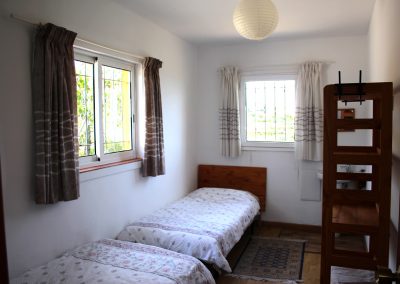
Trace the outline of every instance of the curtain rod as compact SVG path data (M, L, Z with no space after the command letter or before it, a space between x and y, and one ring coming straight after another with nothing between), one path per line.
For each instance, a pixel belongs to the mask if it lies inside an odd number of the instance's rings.
M306 62L319 62L325 65L329 65L337 63L335 62L337 61L317 60L311 60L309 61L305 61L301 63L285 64L275 64L260 66L256 66L241 68L237 66L241 72L248 73L255 72L259 72L263 73L272 71L272 73L277 72L278 75L280 70L281 71L287 69L296 69L302 64ZM222 66L218 68L217 72L221 72L221 68L229 66L233 66L232 65L228 65L226 66Z
M137 58L142 60L146 59L142 56L141 56L126 52L108 47L79 37L76 37L76 39L82 42L97 46L98 47L111 51L123 54ZM14 15L16 14L11 13L9 17L16 20L30 25L37 26L41 24L41 22L37 23L35 23L32 21L22 17L18 16Z

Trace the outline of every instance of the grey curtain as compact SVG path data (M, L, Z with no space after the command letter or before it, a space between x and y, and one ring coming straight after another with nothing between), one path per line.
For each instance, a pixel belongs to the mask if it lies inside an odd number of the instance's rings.
M220 109L221 137L221 152L222 156L233 157L238 157L241 153L240 129L239 118L239 75L238 68L234 67L222 67L221 70L222 98L222 105Z
M301 65L298 73L296 89L296 103L295 126L295 144L296 158L302 160L321 161L323 153L323 108L322 85L321 71L322 67L322 63L318 62L306 62Z
M77 34L49 23L37 28L34 47L32 82L35 134L35 201L39 204L46 204L77 199L79 195L78 143L77 130L77 105L75 69L73 50L73 43Z
M144 65L145 91L146 103L146 128L145 145L143 163L143 176L156 176L165 174L164 142L163 137L163 129L162 108L160 84L159 70L162 66L162 62L156 58L146 57Z

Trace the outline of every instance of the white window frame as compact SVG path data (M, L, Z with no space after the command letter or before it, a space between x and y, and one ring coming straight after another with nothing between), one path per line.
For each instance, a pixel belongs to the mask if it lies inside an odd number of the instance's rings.
M241 140L242 150L248 150L275 151L294 151L294 142L278 142L256 141L247 141L247 120L246 122L247 113L245 87L246 82L253 81L267 81L290 80L295 80L296 83L297 75L297 66L274 66L255 71L247 71L242 72L241 76L240 85L240 106L241 110L240 114Z
M90 63L94 63L94 78L95 130L95 146L96 152L94 156L80 157L79 162L80 169L104 165L127 160L137 158L138 154L137 146L138 132L136 123L137 103L137 98L139 90L139 81L140 79L138 70L141 69L140 62L131 61L118 58L112 55L108 55L102 52L91 51L86 48L80 48L75 46L74 53L75 60L82 61ZM106 154L104 152L103 109L103 97L102 74L102 66L105 66L127 70L131 72L131 125L132 129L131 134L132 150L123 151L114 153Z

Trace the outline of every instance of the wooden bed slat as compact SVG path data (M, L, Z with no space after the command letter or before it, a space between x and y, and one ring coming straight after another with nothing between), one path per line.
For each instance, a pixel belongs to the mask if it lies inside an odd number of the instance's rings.
M252 193L259 198L261 212L265 212L267 184L267 168L259 167L224 166L216 165L198 165L198 188L205 187L230 188L235 189L241 189Z

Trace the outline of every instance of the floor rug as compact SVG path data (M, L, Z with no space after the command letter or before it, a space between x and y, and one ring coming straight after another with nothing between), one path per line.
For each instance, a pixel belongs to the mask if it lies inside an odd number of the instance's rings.
M277 280L281 279L286 280L300 280L302 275L305 241L274 238L257 237L253 236L244 252L238 262L233 271L233 276L241 277L250 279L261 280Z
M298 284L298 282L293 280L269 280L261 279L257 278L256 280L249 280L247 279L252 279L248 277L238 277L240 276L229 274L231 275L225 276L228 282L221 282L224 283L230 283L228 284L237 283L249 283L246 281L248 280L250 284L251 283L255 283L270 284ZM246 280L240 281L241 279L238 280L237 278L241 278L246 279Z
M321 233L303 231L287 229L282 229L279 236L280 238L291 239L296 239L307 240L306 246L305 248L305 252L316 253L321 253Z

